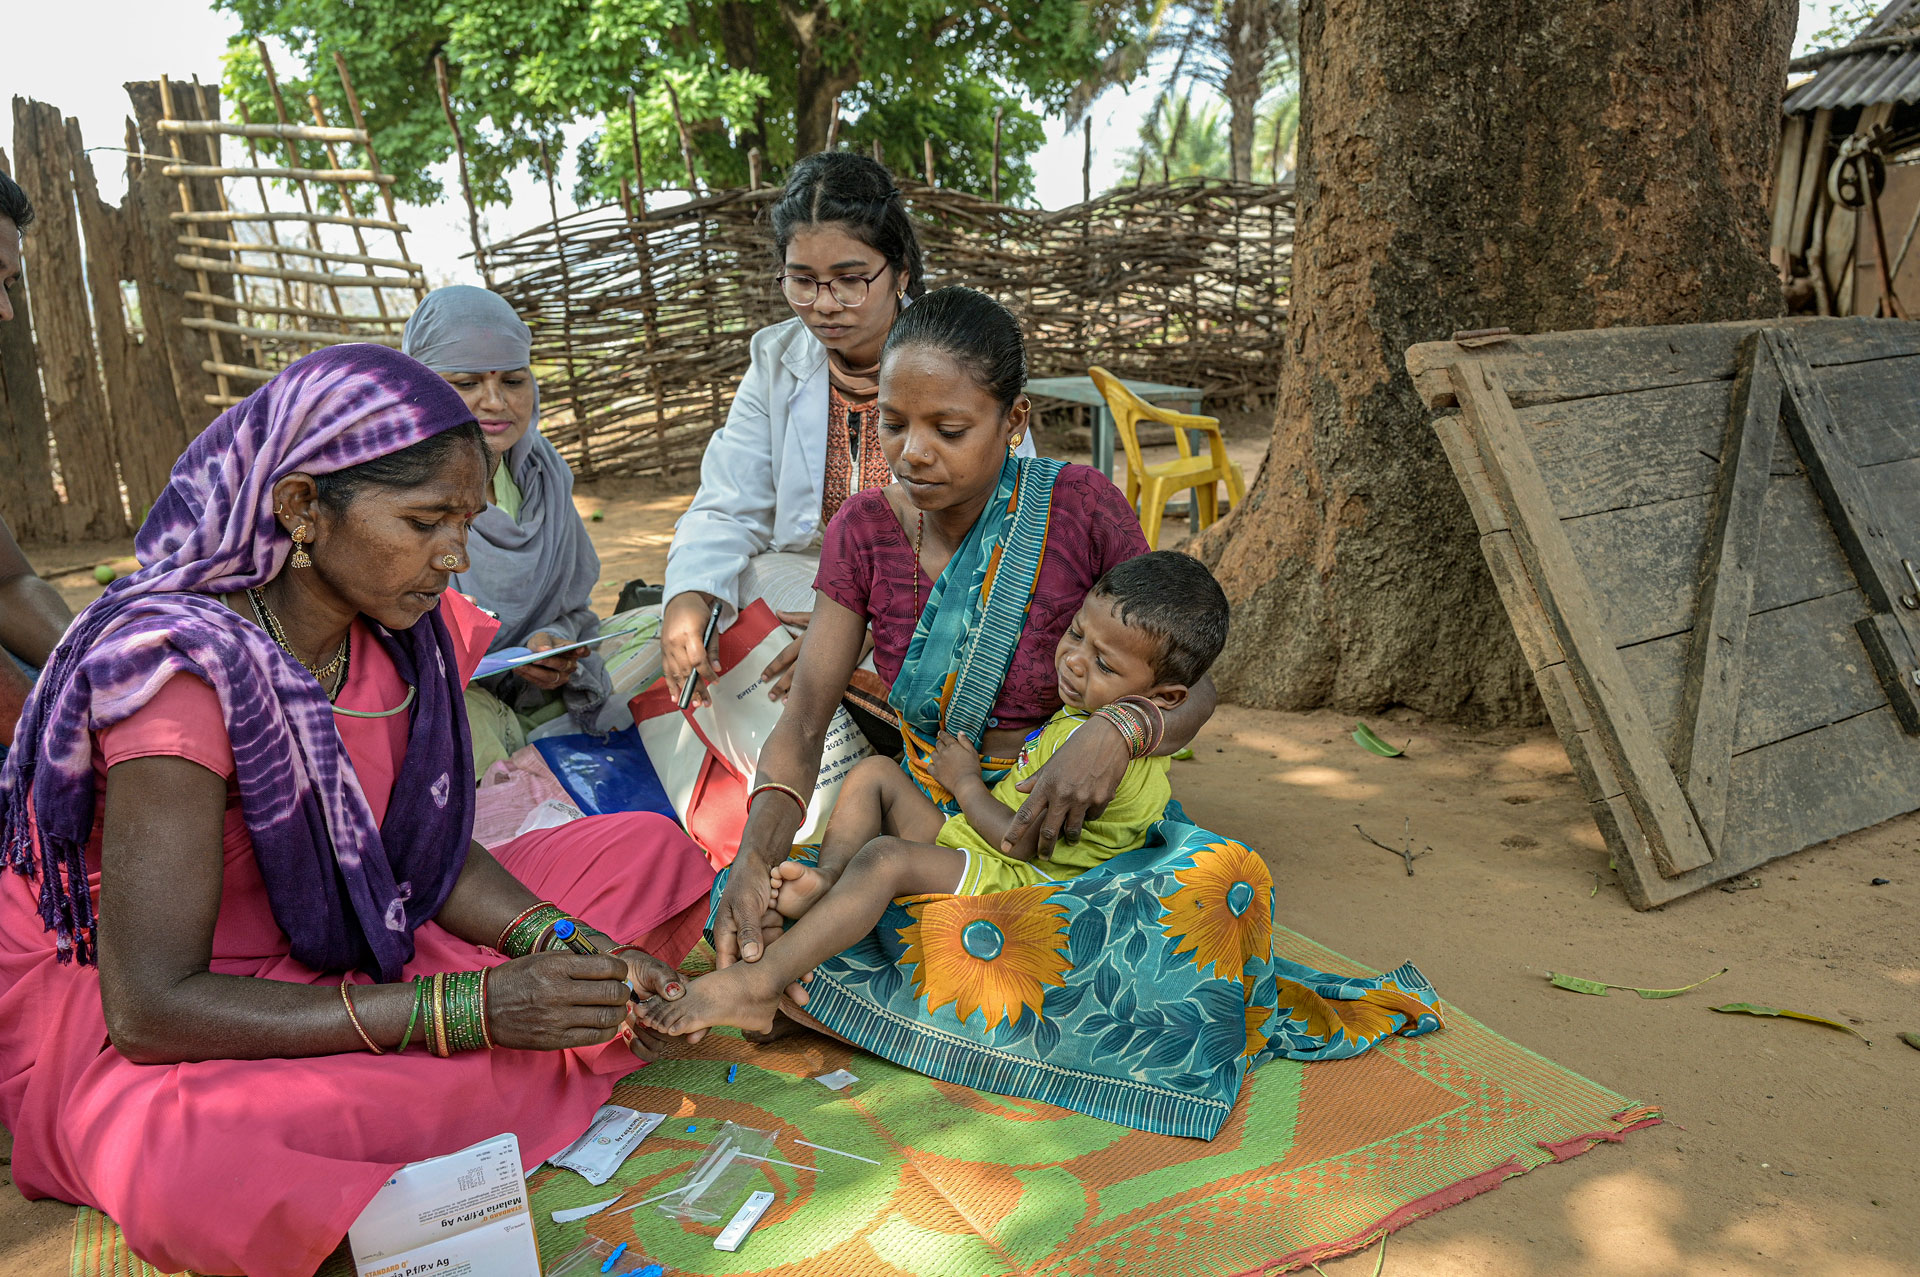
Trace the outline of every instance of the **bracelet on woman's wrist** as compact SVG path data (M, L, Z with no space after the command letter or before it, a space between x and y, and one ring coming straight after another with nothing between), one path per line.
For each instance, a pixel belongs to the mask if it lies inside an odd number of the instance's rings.
M500 952L511 958L523 957L541 950L555 923L566 917L565 912L552 902L542 901L524 911L508 924L495 947Z

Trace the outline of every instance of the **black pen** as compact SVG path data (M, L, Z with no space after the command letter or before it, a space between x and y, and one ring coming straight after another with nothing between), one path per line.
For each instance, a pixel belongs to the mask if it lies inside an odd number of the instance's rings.
M702 645L703 652L710 655L714 639L718 629L722 605L717 599L712 605L710 616L703 638ZM695 672L690 670L681 690L678 707L684 711L690 703L695 679Z
M554 935L573 952L583 955L596 955L600 952L592 942L579 935L577 927L571 919L563 918L553 924ZM629 985L629 1001L637 1005L642 1004L637 992Z

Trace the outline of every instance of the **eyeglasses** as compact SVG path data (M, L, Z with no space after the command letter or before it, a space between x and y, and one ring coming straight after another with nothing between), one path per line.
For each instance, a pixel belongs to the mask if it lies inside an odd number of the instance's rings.
M826 286L839 304L846 307L857 307L866 300L871 283L885 273L888 267L884 267L867 277L845 275L826 281ZM814 305L823 282L806 275L782 274L777 280L786 299L793 305L802 307Z

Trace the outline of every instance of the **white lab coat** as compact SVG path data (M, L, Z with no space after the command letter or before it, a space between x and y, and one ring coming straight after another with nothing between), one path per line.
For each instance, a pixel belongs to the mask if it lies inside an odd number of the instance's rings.
M700 488L687 512L679 519L667 558L663 596L667 601L686 591L703 591L722 601L722 628L730 626L739 608L751 600L743 597L741 577L750 559L767 551L817 553L823 530L821 517L828 417L827 350L797 317L761 329L750 341L751 362L731 405L726 424L711 437L702 463ZM1030 432L1019 448L1020 455L1034 455Z

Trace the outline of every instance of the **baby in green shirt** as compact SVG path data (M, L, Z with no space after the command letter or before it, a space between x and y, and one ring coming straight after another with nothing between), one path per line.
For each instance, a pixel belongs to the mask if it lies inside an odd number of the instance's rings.
M1161 713L1182 703L1225 646L1228 600L1206 567L1188 555L1155 551L1117 565L1095 583L1055 651L1062 709L1026 741L1013 767L991 789L981 776L979 755L970 743L942 731L931 764L932 777L952 795L961 813L949 818L895 762L875 756L850 772L839 795L816 865L787 860L772 871L776 909L795 923L769 944L758 963L737 963L691 982L685 996L676 1002L652 1001L640 1013L652 1027L678 1035L721 1024L765 1029L782 989L871 930L894 898L927 894L987 894L1064 880L1142 845L1171 798L1167 757L1137 757L1130 763L1114 797L1098 817L1086 821L1078 843L1058 842L1047 857L1019 854L1004 840L1024 795L1017 790L1088 719L1116 702L1146 700ZM1129 725L1158 714L1121 714Z

